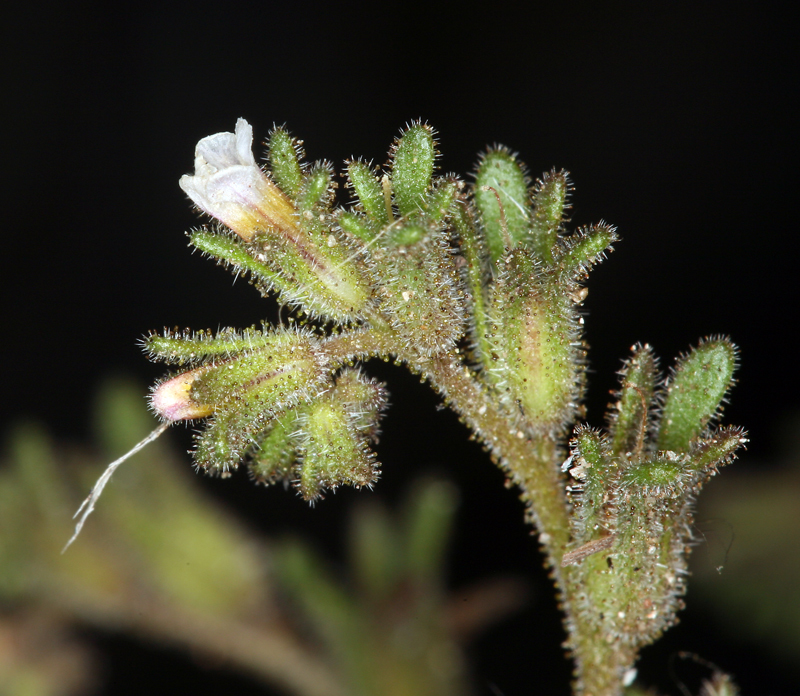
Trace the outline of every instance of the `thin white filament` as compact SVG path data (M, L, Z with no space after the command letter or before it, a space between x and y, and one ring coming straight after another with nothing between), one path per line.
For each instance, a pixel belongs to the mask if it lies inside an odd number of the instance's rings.
M96 483L89 495L83 502L72 518L79 517L74 533L62 550L62 555L78 536L86 520L93 510L96 502L115 471L122 463L155 440L170 426L171 422L164 422L125 454L111 463L107 467Z

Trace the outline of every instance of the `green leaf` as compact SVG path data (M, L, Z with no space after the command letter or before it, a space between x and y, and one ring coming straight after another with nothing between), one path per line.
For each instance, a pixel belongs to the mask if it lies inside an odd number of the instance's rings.
M419 579L432 580L438 578L444 565L445 549L449 539L458 503L458 493L456 487L449 482L438 480L427 480L417 485L405 503L406 551L408 568Z
M361 506L353 514L349 528L349 546L352 567L361 591L367 595L363 598L374 604L378 605L391 597L391 593L400 584L403 558L400 552L398 535L395 530L394 523L386 509L372 502Z

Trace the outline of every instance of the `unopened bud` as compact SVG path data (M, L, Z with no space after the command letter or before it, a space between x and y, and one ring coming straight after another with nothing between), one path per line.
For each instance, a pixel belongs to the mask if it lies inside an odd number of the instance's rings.
M154 389L150 398L150 405L157 414L168 421L189 420L210 416L214 411L212 406L196 402L192 397L191 391L193 383L202 375L209 370L206 366L176 376L157 385Z

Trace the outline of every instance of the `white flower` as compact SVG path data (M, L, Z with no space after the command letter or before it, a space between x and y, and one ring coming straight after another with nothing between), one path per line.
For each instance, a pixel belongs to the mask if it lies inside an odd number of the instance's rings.
M221 221L247 241L251 240L257 231L283 233L296 229L293 205L273 182L269 180L257 164L252 153L252 127L241 117L236 124L235 133L225 132L203 138L196 146L194 175L183 175L180 180L180 186L198 208Z

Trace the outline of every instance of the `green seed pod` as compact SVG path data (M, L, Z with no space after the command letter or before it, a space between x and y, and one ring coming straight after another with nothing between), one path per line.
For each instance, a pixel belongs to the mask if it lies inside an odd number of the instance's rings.
M737 349L727 338L711 338L703 342L678 361L667 383L657 442L658 449L679 452L688 452L692 440L698 437L713 418L717 416L722 402L733 382L733 374L737 361Z
M497 263L505 254L505 249L514 249L528 240L531 229L532 213L528 191L529 182L523 166L510 151L503 147L488 151L479 161L474 188L474 200L480 216L492 262Z
M444 234L428 234L420 241L410 246L405 246L391 256L380 270L383 282L381 308L389 318L392 326L408 344L426 356L450 350L464 333L464 300L460 285L460 279L453 255Z
M556 432L572 420L581 393L583 373L583 349L579 339L579 328L572 300L556 291L544 282L536 282L537 266L529 250L519 249L501 263L502 273L496 284L491 314L494 319L497 361L492 371L499 386L506 385L504 398L511 413L520 411L535 433Z
M392 154L392 171L391 182L396 206L401 216L409 215L420 208L430 187L436 153L436 146L433 129L426 124L414 123L395 143Z
M270 133L267 144L267 154L270 167L273 178L279 187L290 197L295 198L300 190L303 178L300 162L304 156L302 142L294 138L282 127L277 127Z
M335 489L340 485L371 486L378 477L378 466L373 453L367 445L376 435L379 415L385 404L385 391L381 385L367 380L351 369L341 375L334 389L304 408L300 413L298 424L301 458L300 473L296 485L303 498L310 501L317 499L325 488Z
M634 461L641 455L649 428L649 412L658 380L657 360L650 345L637 345L632 348L633 354L619 373L621 388L616 394L618 401L611 408L609 415L609 430L611 442L611 451L614 456L619 457L629 455Z

